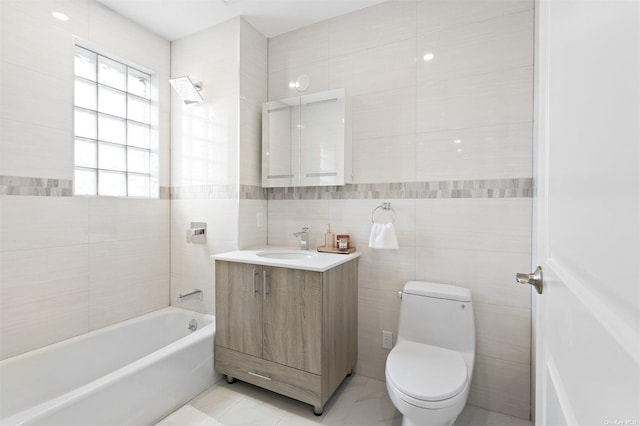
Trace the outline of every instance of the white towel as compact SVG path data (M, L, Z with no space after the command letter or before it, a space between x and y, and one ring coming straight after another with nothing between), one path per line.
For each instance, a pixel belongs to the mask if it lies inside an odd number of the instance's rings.
M370 236L369 243L369 248L386 249L399 249L395 229L393 223L387 223L383 224L379 223L373 223Z

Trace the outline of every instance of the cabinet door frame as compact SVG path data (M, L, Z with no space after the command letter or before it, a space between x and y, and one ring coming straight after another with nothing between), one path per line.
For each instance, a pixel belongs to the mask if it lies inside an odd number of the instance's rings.
M344 184L345 180L345 116L346 102L344 89L336 89L323 92L300 96L300 161L300 186L318 186ZM309 161L314 158L315 162Z
M263 315L261 279L259 273L263 267L250 264L222 261L217 260L216 265L216 335L215 344L230 349L258 357L262 357L262 320Z
M342 185L353 182L352 168L351 101L343 88L314 93L263 103L262 116L262 186L266 188L273 187L324 186L333 185ZM317 163L312 165L308 160L318 155ZM315 141L306 140L305 134L314 135ZM317 116L319 120L308 121L308 115ZM336 107L333 111L329 105Z
M323 293L322 273L318 272L276 267L269 267L265 285L267 292L263 299L263 359L319 375L322 373L322 333Z
M279 100L263 103L262 116L262 187L281 187L300 186L300 164L299 160L300 144L300 97L293 97ZM281 123L284 119L288 124Z

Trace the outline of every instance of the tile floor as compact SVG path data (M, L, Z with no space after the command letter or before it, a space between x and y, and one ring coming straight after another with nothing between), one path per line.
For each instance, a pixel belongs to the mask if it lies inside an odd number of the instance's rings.
M326 405L322 416L317 417L312 412L311 406L239 381L229 384L222 380L161 421L155 426L205 426L258 425L287 426L328 425L378 425L401 426L401 417L389 399L384 382L357 375L347 378ZM468 405L457 419L456 426L530 426L531 422Z

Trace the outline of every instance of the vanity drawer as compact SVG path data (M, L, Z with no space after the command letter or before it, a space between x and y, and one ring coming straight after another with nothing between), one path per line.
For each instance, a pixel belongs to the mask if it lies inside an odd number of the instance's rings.
M215 345L215 369L219 372L238 379L287 396L300 401L316 406L322 405L321 398L321 376L258 358L222 347Z

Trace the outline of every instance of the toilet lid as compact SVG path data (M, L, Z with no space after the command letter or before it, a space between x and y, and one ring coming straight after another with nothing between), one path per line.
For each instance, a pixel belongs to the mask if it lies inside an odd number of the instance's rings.
M438 401L450 398L462 392L467 384L468 379L467 368L461 354L455 351L414 342L404 341L397 344L389 354L386 366L388 378L396 388L406 395L420 400L431 401Z

